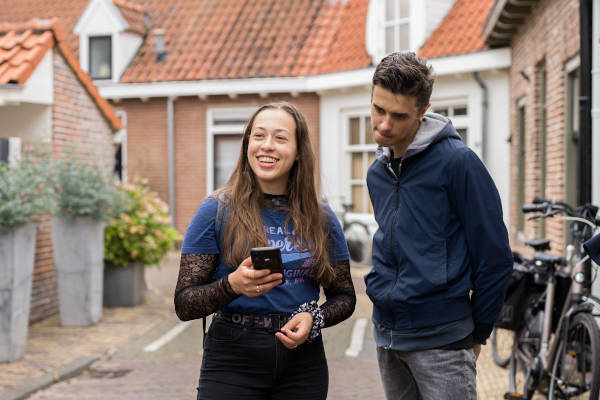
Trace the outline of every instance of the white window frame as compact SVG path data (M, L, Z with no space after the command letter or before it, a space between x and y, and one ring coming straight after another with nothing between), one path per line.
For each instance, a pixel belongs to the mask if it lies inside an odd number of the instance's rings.
M412 1L408 1L408 16L404 18L397 18L388 20L386 12L386 4L387 0L382 0L381 9L382 9L381 30L380 36L381 35L383 46L382 50L384 54L388 54L387 48L388 46L386 35L386 29L389 27L394 27L394 40L398 40L400 26L405 25L407 26L408 37L407 43L408 47L403 49L399 48L399 43L394 43L393 47L393 51L407 51L411 49L411 37L412 35L411 30L410 17L413 6ZM396 7L399 7L399 2L396 0Z
M366 135L373 133L365 132L365 124L364 122L366 118L371 118L370 108L359 108L361 109L346 110L341 113L342 118L343 136L343 150L344 154L342 158L343 162L341 171L345 171L345 183L343 192L344 202L352 202L352 185L362 184L366 189L366 175L368 168L368 158L363 157L363 166L365 175L363 179L352 179L352 153L358 153L375 152L377 148L377 144L369 144L365 143ZM359 118L361 122L359 123L360 131L360 139L361 143L357 145L350 145L350 118ZM367 209L359 210L353 209L352 214L358 214L373 215L368 210L368 204L369 200L368 190L363 191L363 203Z
M206 139L206 187L207 193L211 193L216 189L214 186L214 146L215 142L214 137L217 135L234 135L243 134L245 124L229 124L223 125L219 124L215 124L215 121L222 120L230 120L237 119L247 121L251 116L254 111L256 111L256 107L249 107L218 107L208 108L206 112Z
M472 124L473 116L472 109L470 106L468 98L454 98L456 99L431 100L431 105L427 112L436 112L437 109L448 108L448 114L446 117L450 119L455 129L466 129L467 135L467 141L465 144L470 147L474 147L472 131ZM454 109L463 107L467 109L467 115L454 116Z

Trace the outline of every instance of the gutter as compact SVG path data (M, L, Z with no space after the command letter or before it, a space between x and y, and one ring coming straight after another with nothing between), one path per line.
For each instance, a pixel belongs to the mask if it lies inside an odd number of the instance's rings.
M482 159L485 163L487 160L487 151L488 111L488 88L481 78L478 71L473 72L473 77L481 89L482 95L482 103L481 101L482 114L481 151Z
M168 151L168 193L169 209L171 217L171 225L175 226L176 209L175 196L175 175L174 134L175 129L174 106L175 97L169 96L171 97L167 97L167 129Z
M592 30L592 20L593 4L592 0L580 0L580 90L579 107L580 115L579 172L579 204L583 204L591 202L592 198L592 152L591 111L592 84L591 80L592 46L593 41Z

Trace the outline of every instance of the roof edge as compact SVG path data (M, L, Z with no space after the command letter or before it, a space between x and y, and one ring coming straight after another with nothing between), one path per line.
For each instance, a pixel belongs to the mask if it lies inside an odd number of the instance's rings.
M485 39L485 43L491 47L506 46L510 45L512 38L524 21L530 14L533 6L537 4L539 0L495 0L494 4L486 20L482 29L482 33Z

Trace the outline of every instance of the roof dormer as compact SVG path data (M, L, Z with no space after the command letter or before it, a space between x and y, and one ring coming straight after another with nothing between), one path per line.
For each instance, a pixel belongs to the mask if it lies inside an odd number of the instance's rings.
M453 4L455 0L370 0L367 20L366 39L367 50L376 64L387 54L398 51L412 51L416 52L439 23Z
M80 17L74 28L74 33L79 36L79 59L81 68L88 72L97 85L103 82L119 82L120 78L141 45L149 27L149 18L141 6L122 0L90 0L89 4Z

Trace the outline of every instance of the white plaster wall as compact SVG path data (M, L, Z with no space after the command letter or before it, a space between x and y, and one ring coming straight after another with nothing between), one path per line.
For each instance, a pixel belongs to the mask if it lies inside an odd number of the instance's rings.
M49 105L29 104L23 103L18 105L10 105L0 106L0 121L3 121L0 125L0 137L8 138L9 137L18 137L25 141L34 142L50 142L52 137L52 107Z
M128 32L123 32L117 35L118 39L116 40L115 47L113 54L115 54L115 60L114 64L115 72L113 80L118 81L137 52L143 41L141 36L137 34Z
M0 88L0 105L24 103L53 104L53 50L49 50L29 78L22 87L8 88Z
M425 28L424 36L425 34L425 41L431 34L443 19L446 15L455 2L455 0L426 0L422 2L426 19L424 24Z

